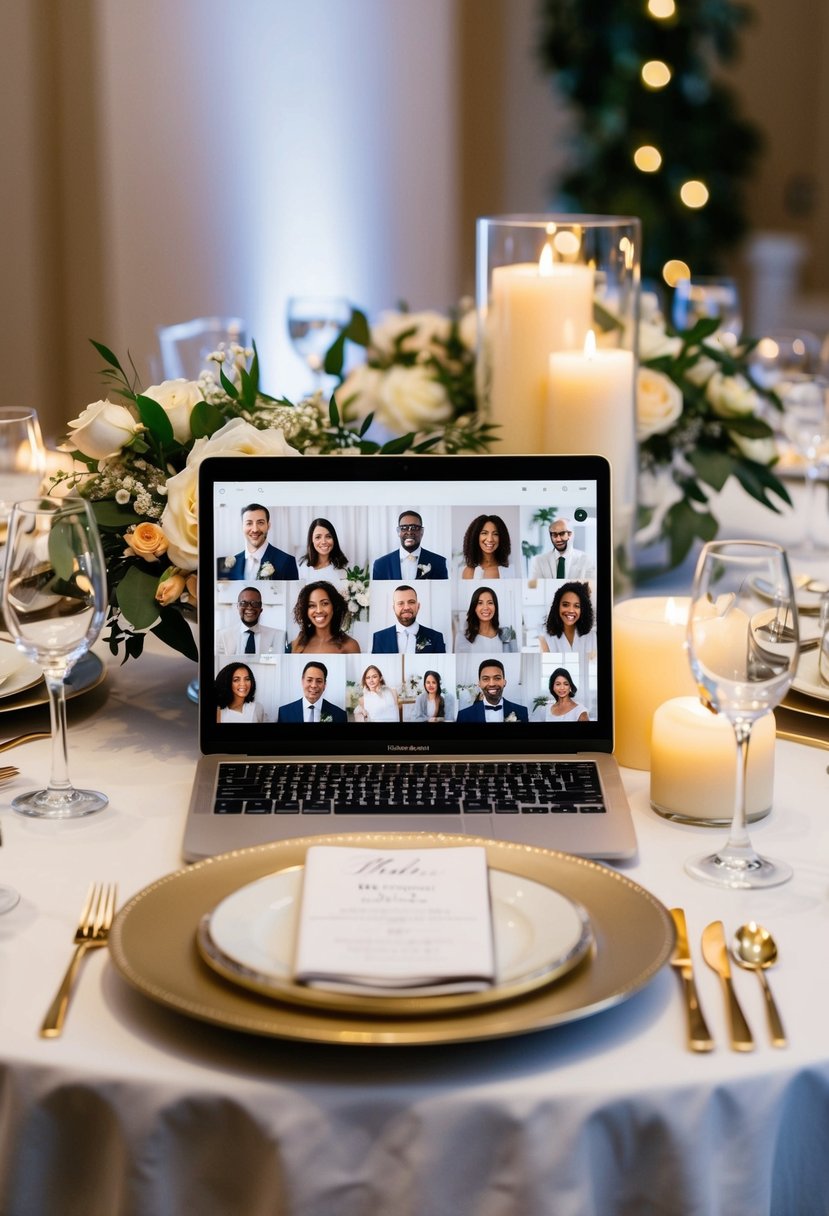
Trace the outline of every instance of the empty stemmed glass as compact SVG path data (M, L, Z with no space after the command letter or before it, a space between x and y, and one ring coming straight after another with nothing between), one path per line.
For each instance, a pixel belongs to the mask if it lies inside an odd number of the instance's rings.
M36 410L25 407L0 408L0 554L5 543L8 521L14 502L36 495L40 491L45 473L45 449Z
M52 735L51 774L47 788L21 794L12 801L13 809L31 816L58 819L81 817L105 808L109 799L100 792L74 789L68 775L66 729L65 679L74 664L89 648L101 632L107 604L106 572L99 534L89 504L80 498L43 498L15 503L9 523L6 563L2 587L2 601L7 628L18 648L42 667L49 694Z
M297 296L289 298L287 305L287 319L289 336L296 351L304 360L314 376L314 387L319 390L323 384L325 354L340 332L351 319L351 305L347 299L340 297L314 296Z
M782 429L797 453L804 461L805 500L803 506L805 521L804 536L793 551L801 556L809 556L827 547L814 533L814 522L817 516L816 505L816 485L822 466L829 461L829 381L826 377L804 373L787 375L776 387L783 406Z
M715 853L686 863L686 870L695 877L729 888L760 888L778 885L790 879L793 871L786 863L768 860L755 853L748 835L745 798L746 766L753 722L777 706L791 685L797 666L799 637L794 592L786 554L781 547L764 541L709 542L703 549L697 565L688 620L687 643L691 666L703 700L731 721L736 738L737 774L734 818L727 843Z
M742 329L742 318L738 285L733 278L722 276L698 276L679 280L675 287L672 309L672 319L677 329L689 329L701 318L718 318L720 332L735 343L739 340Z

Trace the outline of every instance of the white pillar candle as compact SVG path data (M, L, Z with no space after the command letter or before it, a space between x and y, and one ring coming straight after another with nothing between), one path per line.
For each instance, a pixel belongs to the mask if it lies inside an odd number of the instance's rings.
M594 452L608 458L612 468L613 503L615 528L621 532L629 529L635 496L636 453L634 407L635 368L633 352L621 349L596 349L594 334L590 330L582 351L555 351L549 355L548 396L543 451L562 454Z
M681 697L667 702L657 708L653 718L651 746L651 804L660 813L684 820L726 824L731 822L735 808L737 751L733 726L723 715L712 713L693 697ZM773 714L767 713L754 723L749 746L746 785L746 806L749 819L756 819L770 811L773 795L775 722Z
M548 450L543 447L547 400L548 356L553 350L581 349L592 322L594 271L586 265L547 262L524 263L495 267L492 272L489 310L487 318L488 365L490 370L489 401L489 420L500 427L498 451L517 453L536 453Z
M616 606L614 613L615 752L619 763L631 768L646 769L650 767L651 726L654 712L660 704L674 697L696 692L696 684L691 672L684 644L690 597L662 598L650 597L626 600Z

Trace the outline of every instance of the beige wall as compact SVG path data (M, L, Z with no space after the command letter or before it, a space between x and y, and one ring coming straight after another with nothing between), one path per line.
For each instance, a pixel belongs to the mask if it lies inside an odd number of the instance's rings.
M154 325L213 311L238 311L250 321L274 372L269 388L296 394L305 381L283 333L286 295L313 287L345 294L374 311L406 297L414 307L445 307L474 286L474 220L481 214L546 209L563 149L563 120L535 59L536 0L309 0L247 0L232 6L224 0L6 0L0 62L6 101L1 116L5 177L0 202L3 280L1 325L6 344L0 403L35 404L52 435L101 390L90 336L133 354L143 367L154 346ZM754 0L758 16L735 74L747 111L768 131L768 150L749 202L755 228L801 232L812 245L804 277L809 287L829 292L829 6L823 0ZM799 177L815 185L811 211L793 214L791 183Z

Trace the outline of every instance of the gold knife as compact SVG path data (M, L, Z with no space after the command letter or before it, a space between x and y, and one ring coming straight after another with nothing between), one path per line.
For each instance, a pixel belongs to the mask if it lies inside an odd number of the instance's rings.
M683 908L675 908L670 910L676 930L677 940L670 962L675 969L682 983L686 1006L688 1026L688 1045L691 1051L706 1052L713 1050L715 1044L703 1015L699 1002L693 974L692 963L688 942L685 914Z
M750 1051L754 1049L754 1042L751 1032L733 989L729 959L726 945L724 927L722 921L715 921L707 925L702 934L702 951L705 962L720 976L725 992L731 1030L732 1048L737 1051Z

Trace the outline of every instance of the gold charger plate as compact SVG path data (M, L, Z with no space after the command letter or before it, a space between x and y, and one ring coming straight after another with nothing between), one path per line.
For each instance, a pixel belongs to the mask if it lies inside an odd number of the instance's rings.
M674 943L674 927L668 911L645 889L624 876L595 862L539 848L456 835L368 833L305 837L221 855L168 875L137 894L119 913L111 931L110 954L117 971L143 995L182 1014L236 1031L295 1040L353 1045L421 1045L491 1039L535 1031L585 1017L623 1001L649 982L668 960ZM596 941L593 954L559 981L502 1004L443 1015L400 1017L332 1012L284 1004L224 981L200 959L195 936L202 917L234 890L271 872L302 864L311 843L382 848L420 848L479 845L486 849L489 866L546 884L585 908Z
M66 696L68 700L87 692L98 686L103 681L105 674L105 665L97 654L88 653L80 659L72 670L66 684ZM30 689L0 699L0 714L31 708L43 704L47 704L49 699L48 692L45 682L42 677Z

